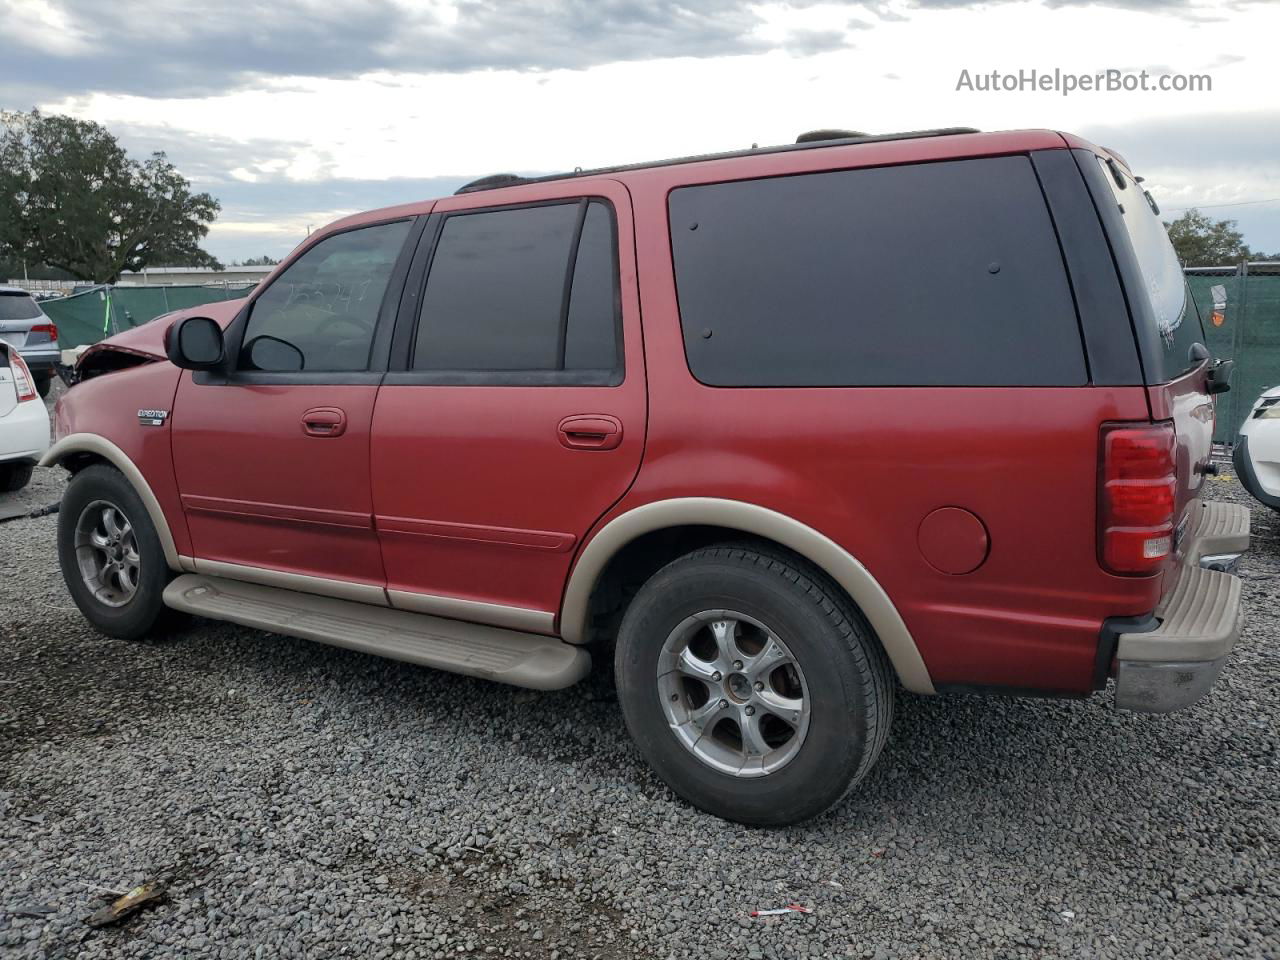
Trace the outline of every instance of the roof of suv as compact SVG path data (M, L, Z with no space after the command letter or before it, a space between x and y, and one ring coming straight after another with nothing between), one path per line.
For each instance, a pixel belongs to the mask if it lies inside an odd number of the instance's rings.
M831 166L881 165L1021 153L1037 150L1094 146L1074 136L1045 129L982 133L967 127L942 129L814 141L597 168L538 177L488 177L473 182L477 205L486 206L505 202L518 203L539 185L562 181L604 177L624 181L655 177L671 178L679 167L692 183L714 179L744 179L798 172L796 168L829 169L825 151L833 151ZM409 202L354 214L329 224L311 235L312 242L329 233L376 222L427 214L441 198Z

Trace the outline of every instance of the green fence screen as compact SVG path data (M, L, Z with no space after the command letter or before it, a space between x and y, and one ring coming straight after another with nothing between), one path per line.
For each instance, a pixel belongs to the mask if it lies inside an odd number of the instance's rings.
M253 289L252 283L231 285L187 286L102 286L61 299L41 302L42 309L58 325L59 343L63 349L96 342L108 336L140 325L171 311L208 303L244 297Z
M1222 270L1188 269L1187 279L1204 321L1208 347L1214 356L1236 360L1231 391L1218 397L1216 441L1232 444L1240 427L1261 392L1280 383L1280 266L1269 264L1251 264Z

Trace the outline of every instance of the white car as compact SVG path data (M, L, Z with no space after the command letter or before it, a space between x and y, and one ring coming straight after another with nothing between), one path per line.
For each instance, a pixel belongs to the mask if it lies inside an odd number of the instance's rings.
M22 489L29 482L34 466L49 446L50 434L48 411L38 393L34 377L16 348L0 340L0 493L12 492Z
M1243 424L1233 454L1233 461L1237 477L1248 492L1262 503L1280 511L1280 387L1273 387L1261 395Z

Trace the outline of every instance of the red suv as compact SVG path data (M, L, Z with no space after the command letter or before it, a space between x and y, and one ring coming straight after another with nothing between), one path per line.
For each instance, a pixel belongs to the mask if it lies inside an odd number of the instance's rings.
M94 626L114 637L144 636L169 608L543 690L582 679L593 656L613 656L621 710L640 750L670 787L704 809L748 823L787 824L828 809L868 772L887 739L897 686L918 694L979 690L1084 697L1115 678L1118 707L1159 712L1189 706L1213 685L1240 630L1240 582L1228 572L1250 539L1247 510L1200 499L1210 459L1215 393L1227 387L1230 363L1209 358L1199 317L1149 194L1119 156L1062 133L945 131L837 139L533 179L491 177L448 197L351 216L312 236L247 299L174 314L89 349L56 415L57 443L43 461L70 469L57 536L69 592Z

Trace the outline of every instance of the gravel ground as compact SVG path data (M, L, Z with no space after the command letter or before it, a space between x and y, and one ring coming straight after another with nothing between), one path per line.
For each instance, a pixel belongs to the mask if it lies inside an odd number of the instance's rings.
M870 779L838 811L800 827L769 832L724 823L685 806L649 773L630 746L607 680L600 674L569 692L532 693L207 621L141 644L106 640L88 628L65 594L54 555L55 517L0 524L0 946L19 957L501 956L551 958L1275 957L1280 956L1280 783L1276 725L1280 719L1280 517L1255 507L1255 548L1244 568L1250 620L1229 668L1206 702L1165 718L1115 713L1109 693L1084 701L901 697L892 739ZM156 876L169 880L169 895L113 928L91 930L83 919L118 892ZM59 497L62 475L43 470L20 500L41 506ZM747 911L795 902L814 913L753 921ZM1214 481L1213 496L1249 502L1230 477Z

